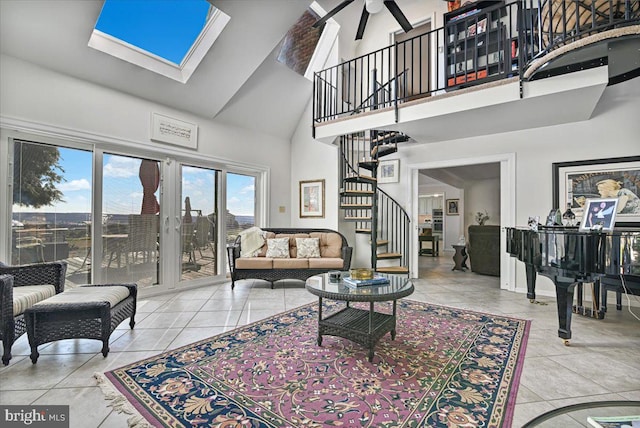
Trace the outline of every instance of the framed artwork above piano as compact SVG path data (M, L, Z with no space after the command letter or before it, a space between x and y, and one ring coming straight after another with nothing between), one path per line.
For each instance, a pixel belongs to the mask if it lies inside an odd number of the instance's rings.
M564 210L569 204L577 219L582 219L585 204L587 199L618 198L617 213L615 227L640 227L640 156L611 158L552 163L553 201L553 207Z

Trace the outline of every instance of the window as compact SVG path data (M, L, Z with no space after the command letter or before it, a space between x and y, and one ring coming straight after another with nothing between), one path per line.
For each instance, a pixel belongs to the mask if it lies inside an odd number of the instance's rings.
M11 264L20 264L46 262L64 260L68 262L68 282L71 286L90 282L91 215L92 187L92 153L88 151L31 142L15 140L13 147L13 193L11 239Z
M256 205L256 178L253 176L231 173L227 173L227 208L226 217L227 243L233 243L238 234L243 230L256 225L255 221Z
M91 36L88 45L93 48L181 82L186 83L231 18L205 0L105 0L102 11Z

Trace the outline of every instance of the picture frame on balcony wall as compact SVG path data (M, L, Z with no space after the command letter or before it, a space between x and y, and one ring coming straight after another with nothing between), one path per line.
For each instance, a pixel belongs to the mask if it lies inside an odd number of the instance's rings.
M586 203L587 199L612 198L618 199L615 227L640 227L640 156L622 157L552 163L553 207L563 210L570 206L577 219L582 219L586 209Z
M378 174L377 179L378 183L395 183L399 182L399 165L400 161L398 158L394 160L380 161L378 170Z
M325 179L320 179L318 180L308 180L299 182L300 198L300 218L325 218Z

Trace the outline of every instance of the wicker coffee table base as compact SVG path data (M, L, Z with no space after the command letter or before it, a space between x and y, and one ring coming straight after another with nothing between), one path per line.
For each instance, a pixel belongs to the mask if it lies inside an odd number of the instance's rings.
M31 361L35 364L39 356L37 349L38 345L65 339L76 339L80 338L101 340L103 342L102 353L105 358L109 351L109 339L111 334L120 323L130 317L129 328L134 329L137 294L137 289L135 284L104 284L91 287L122 286L129 288L129 296L117 304L112 308L108 302L97 302L39 305L28 309L25 313L28 340L31 348Z
M379 313L374 311L374 302L370 302L370 306L369 311L350 307L347 301L347 307L323 319L321 309L319 313L318 338L317 339L318 346L322 346L322 335L328 335L340 337L347 339L364 346L368 349L368 361L372 362L374 355L374 348L379 339L389 332L393 341L395 339L396 331L396 302L394 299L393 304L393 313L389 314ZM319 298L319 307L322 308L322 298Z

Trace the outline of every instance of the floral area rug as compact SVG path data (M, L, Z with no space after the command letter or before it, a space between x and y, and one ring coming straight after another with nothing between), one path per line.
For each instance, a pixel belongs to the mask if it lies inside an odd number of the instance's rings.
M317 304L310 304L199 342L95 376L114 407L135 414L129 420L130 426L205 426L250 428L265 427L510 427L529 329L529 321L405 300L398 303L397 335L393 341L388 333L377 343L373 363L368 362L366 348L342 338L324 335L321 347L317 345ZM344 303L327 302L323 316L343 307ZM377 304L376 310L391 311L390 305Z

